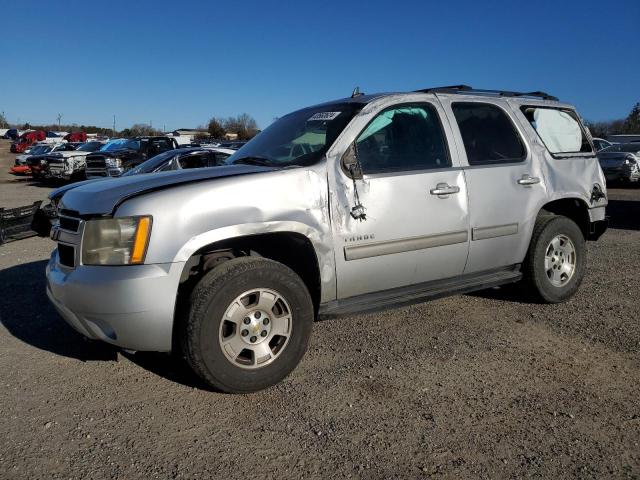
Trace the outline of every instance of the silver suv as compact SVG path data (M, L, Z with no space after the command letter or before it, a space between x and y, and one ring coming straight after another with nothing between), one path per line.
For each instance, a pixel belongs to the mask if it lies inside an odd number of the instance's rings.
M227 392L251 392L273 385L293 370L305 352L315 318L398 307L436 297L520 282L525 293L541 302L554 303L569 299L578 289L586 270L585 240L596 240L605 230L606 185L589 134L573 107L541 92L525 93L479 90L460 85L405 93L366 95L356 92L348 98L298 110L279 119L229 158L227 165L211 168L156 173L88 183L66 190L59 203L59 224L52 229L52 238L59 243L47 267L47 293L61 315L81 334L131 350L165 352L180 349L196 373L212 386Z

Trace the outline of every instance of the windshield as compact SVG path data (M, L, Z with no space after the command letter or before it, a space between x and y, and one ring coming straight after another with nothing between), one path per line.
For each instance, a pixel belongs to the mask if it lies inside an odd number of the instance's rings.
M130 149L139 150L140 146L139 140L119 139L121 140L116 140L108 143L101 148L100 151L113 151L126 149Z
M279 119L241 148L227 160L226 164L241 164L246 163L272 166L309 165L318 161L325 153L348 123L361 108L360 104L347 103L328 105L306 109L294 112Z
M77 151L89 152L93 152L97 151L102 147L102 143L100 142L88 142L81 145L81 146L77 148Z
M604 153L607 152L629 152L634 153L640 151L640 143L631 143L627 144L615 144L607 147L600 151Z
M32 155L38 155L46 153L51 149L51 147L46 145L42 145L31 148L29 152Z
M177 152L174 150L161 153L147 160L141 164L134 168L123 174L123 176L128 176L145 173L150 173L154 171L172 158L177 155Z

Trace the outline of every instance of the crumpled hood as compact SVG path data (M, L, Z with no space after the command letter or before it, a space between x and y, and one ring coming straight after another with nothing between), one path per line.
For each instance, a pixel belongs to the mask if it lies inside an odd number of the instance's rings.
M94 152L78 151L72 150L70 151L60 151L49 154L50 157L66 158L80 156L86 156Z
M71 210L77 212L81 215L98 215L111 214L121 202L129 198L153 191L188 183L211 180L216 178L271 171L275 168L246 165L231 165L198 169L181 170L128 176L111 179L96 179L69 185L51 192L48 198L58 198L63 195L58 208Z

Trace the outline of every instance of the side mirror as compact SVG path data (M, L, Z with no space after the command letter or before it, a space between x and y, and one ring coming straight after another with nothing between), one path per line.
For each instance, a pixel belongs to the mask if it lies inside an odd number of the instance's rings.
M341 160L342 166L345 172L354 180L358 179L362 179L363 175L357 157L357 150L354 143L350 145L343 155Z

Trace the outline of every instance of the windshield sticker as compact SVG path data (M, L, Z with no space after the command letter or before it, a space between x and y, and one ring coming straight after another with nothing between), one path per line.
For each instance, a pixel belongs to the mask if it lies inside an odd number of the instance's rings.
M316 113L307 120L309 121L330 121L334 119L342 113L343 112L320 112Z

